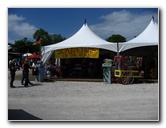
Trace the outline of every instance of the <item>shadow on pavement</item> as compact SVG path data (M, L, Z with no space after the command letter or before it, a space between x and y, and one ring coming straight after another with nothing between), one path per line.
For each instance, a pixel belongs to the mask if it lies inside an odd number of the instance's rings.
M29 87L38 86L44 86L41 84L28 84L28 85L28 89ZM21 86L17 86L16 88L27 88L27 87L26 87L23 85Z
M43 120L33 115L28 113L25 111L21 109L8 109L8 118L9 122L11 120Z
M31 86L42 86L42 84L31 84Z

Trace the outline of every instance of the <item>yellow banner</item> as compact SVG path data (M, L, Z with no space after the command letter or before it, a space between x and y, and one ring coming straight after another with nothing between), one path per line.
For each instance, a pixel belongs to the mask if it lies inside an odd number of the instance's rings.
M99 56L99 49L97 48L66 48L68 49L64 49L56 50L55 53L55 58L98 58Z

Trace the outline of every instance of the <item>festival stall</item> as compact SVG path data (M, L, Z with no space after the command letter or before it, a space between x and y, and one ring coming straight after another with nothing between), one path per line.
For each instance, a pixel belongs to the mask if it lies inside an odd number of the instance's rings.
M158 57L159 33L159 29L158 25L154 19L154 17L153 16L150 22L146 28L145 28L143 32L138 35L138 36L133 39L123 43L119 43L119 48L120 46L119 52L120 54L125 55L132 55L139 56L143 57L144 63L144 67L145 75L144 73L145 78L150 78L157 79L158 77Z
M83 63L81 65L74 60L76 63L73 67L73 64L71 69L70 65L68 68L72 70L76 70L76 73L80 72L82 73L87 70L86 74L90 74L89 70L90 71L91 71L90 67L94 68L96 64L94 63L89 62L89 65L87 66L85 59L87 60L90 58L100 58L99 55L99 49L102 49L114 52L122 53L131 49L138 48L142 48L148 46L158 46L159 42L159 34L158 25L155 21L153 17L149 24L143 32L133 39L129 41L123 43L119 43L118 47L116 43L108 42L99 37L94 33L91 31L87 24L88 23L84 23L82 27L75 34L69 38L63 41L56 44L46 46L42 47L42 58L41 60L44 65L48 60L49 60L52 55L56 58L62 58L60 59L67 58L86 58L82 60L77 60ZM65 65L68 65L68 60L69 59L65 60ZM84 71L80 69L85 69ZM158 67L157 65L156 68ZM97 73L92 73L95 74Z

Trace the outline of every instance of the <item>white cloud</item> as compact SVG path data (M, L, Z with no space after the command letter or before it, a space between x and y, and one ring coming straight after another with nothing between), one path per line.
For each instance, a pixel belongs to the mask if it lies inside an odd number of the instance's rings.
M20 16L20 17L15 14L14 15L12 14L8 16L8 19L10 23L13 22L21 21L25 19L24 17Z
M12 14L8 16L8 31L15 35L25 38L23 37L32 37L32 36L37 29L35 26L31 25L28 23L24 22L25 18L21 16L17 16L15 13L14 15Z
M100 19L103 20L103 23L98 24L94 25L91 25L90 27L96 34L105 39L113 35L114 34L119 34L125 37L127 41L133 38L142 32L147 26L150 22L152 15L157 19L157 14L153 14L149 12L141 13L142 14L134 13L124 10L121 11L117 12L117 11L110 13L111 14L101 16Z

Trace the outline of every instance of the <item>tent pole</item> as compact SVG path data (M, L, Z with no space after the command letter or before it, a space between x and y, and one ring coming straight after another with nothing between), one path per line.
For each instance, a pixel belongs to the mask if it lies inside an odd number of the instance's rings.
M119 54L119 42L117 42L117 57Z

